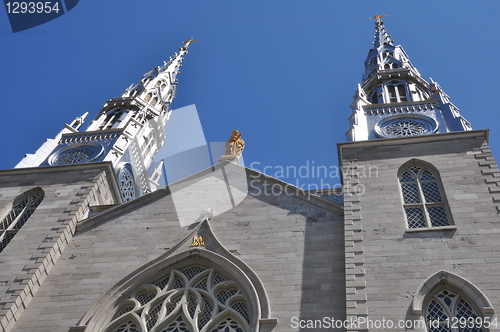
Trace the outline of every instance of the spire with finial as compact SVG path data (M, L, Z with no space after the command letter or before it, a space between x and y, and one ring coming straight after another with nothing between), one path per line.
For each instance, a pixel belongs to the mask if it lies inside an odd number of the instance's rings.
M378 15L378 14L373 17L369 18L370 19L376 19L375 25L376 25L375 31L376 35L374 36L375 40L373 43L375 47L376 48L377 48L385 44L393 45L393 41L390 39L390 35L388 35L387 31L384 26L384 21L381 20L382 17L386 17L389 15Z
M369 52L365 62L365 71L354 97L354 101L351 105L353 113L350 117L351 127L347 134L347 140L356 141L383 138L401 138L398 128L411 126L412 130L403 132L407 136L427 135L446 132L471 130L471 126L460 114L458 108L451 103L449 98L435 81L429 83L422 78L420 74L410 61L408 56L400 45L394 45L387 32L381 19L388 15L376 15L370 18L375 20L375 37L374 46Z
M144 75L140 81L132 85L118 98L112 98L106 102L97 116L85 131L78 131L87 113L73 121L70 125L66 125L55 139L47 141L35 155L26 157L17 167L42 167L101 162L109 162L113 165L122 196L124 202L157 189L163 168L161 164L153 159L166 140L167 133L165 127L171 113L171 103L177 92L177 78L183 57L188 51L190 44L196 40L191 38L185 42L173 56L161 66L156 67Z

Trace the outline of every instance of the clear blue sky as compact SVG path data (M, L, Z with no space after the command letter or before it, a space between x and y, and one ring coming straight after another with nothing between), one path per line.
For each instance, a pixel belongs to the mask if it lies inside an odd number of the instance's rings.
M258 161L260 170L265 166L304 166L307 162L327 166L337 165L336 143L345 141L352 97L363 72L363 63L373 40L374 22L366 18L385 13L385 25L396 44L401 44L425 80L431 77L438 82L475 129L490 129L490 146L500 159L498 90L500 42L498 35L500 28L500 1L403 1L261 0L243 1L230 0L142 1L117 0L97 1L81 1L73 10L57 19L26 31L12 34L4 7L0 9L0 72L1 78L0 169L12 168L27 153L34 153L46 138L53 138L63 125L88 111L90 122L109 98L119 97L126 88L175 52L180 42L192 37L200 40L190 48L179 76L179 88L173 109L196 103L207 141L226 141L234 128L240 130L247 144L244 153L246 166ZM325 179L333 185L339 179Z

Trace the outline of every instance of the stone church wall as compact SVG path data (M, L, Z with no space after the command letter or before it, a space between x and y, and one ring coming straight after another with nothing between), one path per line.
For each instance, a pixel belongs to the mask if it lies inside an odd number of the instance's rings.
M286 184L251 171L247 170L252 175L248 181L254 181L253 187L244 201L232 209L214 217L209 223L220 243L236 257L248 265L262 281L269 298L272 318L278 318L278 324L262 325L260 331L298 331L302 329L290 327L292 317L303 319L321 319L325 317L334 317L338 319L345 317L345 300L343 224L342 210L339 205L319 196L308 196L303 193L268 195L258 189L266 182ZM84 226L77 232L12 331L19 332L66 332L82 318L97 301L117 283L128 274L161 255L174 246L191 231L192 227L180 227L173 202L168 189L161 189L155 192L118 207L106 211L93 219L93 226Z
M432 275L440 271L447 271L464 279L467 283L462 284L464 291L472 282L491 302L495 310L499 310L500 302L500 257L498 253L498 245L500 219L496 205L500 172L486 143L487 131L468 132L434 135L430 138L387 140L339 144L343 167L351 171L344 174L344 184L348 192L345 198L347 313L352 319L380 320L418 320L421 316L413 314L412 301L421 285ZM398 181L398 170L405 163L414 158L431 164L438 170L451 212L454 229L409 232L406 228L401 190ZM491 316L492 309L486 308L486 313ZM371 175L360 171L371 170ZM385 330L373 328L369 330Z
M111 167L107 164L51 168L21 169L0 171L0 210L2 214L7 213L16 197L34 188L40 188L45 193L42 202L27 221L1 253L0 262L0 330L8 331L19 319L50 273L69 244L74 233L78 221L84 219L89 211L89 205L113 204L120 200L119 194L112 186L114 179Z

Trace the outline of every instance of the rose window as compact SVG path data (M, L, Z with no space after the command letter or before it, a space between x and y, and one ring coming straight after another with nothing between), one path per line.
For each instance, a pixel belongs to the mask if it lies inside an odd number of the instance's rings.
M437 128L437 122L433 119L428 117L422 116L415 118L397 116L383 119L377 123L375 130L378 135L382 137L393 138L409 137L414 136L426 135L435 132Z
M62 149L58 151L52 156L50 160L50 164L54 166L63 165L77 164L89 162L96 159L103 151L103 147L99 144L90 144L80 145L76 146L70 146Z
M429 131L420 121L410 120L399 120L386 125L383 129L387 134L388 136L397 137L402 137L423 135Z

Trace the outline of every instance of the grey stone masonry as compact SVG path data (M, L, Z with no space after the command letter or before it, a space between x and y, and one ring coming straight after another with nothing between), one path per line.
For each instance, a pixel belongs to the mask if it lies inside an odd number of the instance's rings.
M462 280L460 285L454 285L476 303L476 308L482 316L494 319L495 314L500 308L500 217L498 208L500 171L488 147L487 140L488 132L483 130L440 134L417 137L344 143L338 145L340 164L344 168L345 210L346 309L348 320L372 322L372 325L352 325L350 331L381 331L385 330L404 331L427 331L418 321L423 322L425 312L416 307L425 303L425 295L433 290L423 286L431 276L441 273L441 284L447 285L446 275L456 275L456 280ZM398 173L402 165L412 160L430 164L437 169L451 214L448 218L451 226L408 230ZM378 325L383 321L395 324L392 329ZM399 321L409 326L398 327ZM419 299L414 299L420 289ZM477 289L476 294L470 289Z
M6 247L0 254L0 331L9 332L25 311L71 241L78 221L86 218L89 211L89 205L115 204L121 201L113 171L109 163L80 166L67 166L44 168L29 168L0 171L0 218L9 211L14 199L23 193L34 188L42 188L45 197L35 211Z
M292 328L292 317L303 319L345 318L344 238L343 210L341 205L321 196L305 192L291 185L251 170L242 168L247 173L244 177L248 191L242 201L225 211L211 205L217 214L210 220L210 226L218 241L235 257L246 264L260 280L269 298L270 317L259 321L260 325L259 331L290 332L303 330L298 327ZM188 208L199 214L207 206L198 202L210 194L213 184L204 178L214 169L209 169L182 181L189 184L181 186L186 199L180 202L171 188L167 187L124 204L106 210L78 223L76 232L12 331L17 332L68 332L71 326L71 331L94 331L94 327L87 326L86 314L107 295L112 288L134 271L139 271L148 264L168 252L182 253L190 250L185 239L196 227L196 219L190 225L182 226L179 220L181 214L179 207ZM189 192L190 186L197 190ZM230 177L229 171L224 175Z

